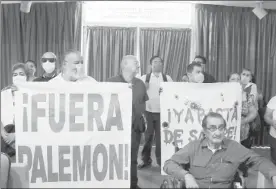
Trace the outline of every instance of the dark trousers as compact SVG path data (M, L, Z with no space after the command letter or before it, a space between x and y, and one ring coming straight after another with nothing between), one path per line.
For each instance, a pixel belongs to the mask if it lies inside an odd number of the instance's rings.
M137 171L137 167L138 161L137 163L139 147L141 138L141 133L136 131L135 132L133 128L132 130L131 137L131 188L136 188L138 181Z
M145 142L142 153L142 158L143 162L147 163L152 161L151 156L151 151L154 134L155 134L156 148L155 152L156 156L157 163L160 165L161 165L161 143L160 124L160 113L157 113L145 112L146 117L147 121L147 129L145 133Z
M272 137L269 133L268 140L270 145L271 157L272 162L276 165L276 138Z

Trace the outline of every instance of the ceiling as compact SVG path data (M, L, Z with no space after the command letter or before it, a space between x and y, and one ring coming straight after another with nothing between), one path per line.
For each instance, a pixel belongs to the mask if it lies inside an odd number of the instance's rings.
M205 4L221 5L228 6L246 7L256 7L257 3L258 2L262 2L260 1L183 1L183 3L185 2ZM268 9L276 9L276 2L275 0L273 1L261 1L263 2L263 8ZM8 1L2 0L1 2L2 4L11 3L20 3L20 1ZM59 1L32 1L35 2L61 2ZM71 1L75 1L73 0L68 0ZM178 1L177 1L178 3L180 2ZM171 2L173 2L172 0Z

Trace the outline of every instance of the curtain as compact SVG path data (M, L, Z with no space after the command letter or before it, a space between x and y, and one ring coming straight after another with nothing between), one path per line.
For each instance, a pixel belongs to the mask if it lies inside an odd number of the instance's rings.
M54 52L58 57L60 63L63 54L66 50L74 48L79 50L81 37L80 33L81 25L81 4L77 2L63 2L61 3L33 3L30 13L24 13L20 12L20 4L2 4L1 22L2 34L1 52L2 56L1 61L1 87L11 84L11 71L12 65L18 62L24 62L30 59L34 60L37 64L37 75L42 75L42 68L40 63L40 59L43 53L50 51Z
M86 34L85 41L85 60L87 64L88 68L88 75L90 75L98 81L106 81L110 77L120 74L120 63L124 55L135 55L136 37L136 28L111 27L95 27L89 26L84 29Z
M151 57L155 55L159 55L164 61L164 65L163 69L164 73L170 75L174 81L180 80L186 71L186 67L189 63L190 58L191 38L191 29L179 29L161 28L163 29L155 28L141 28L140 37L140 54L141 70L142 74L150 73L150 63L149 61Z
M252 8L229 7L210 5L196 5L196 9L195 13L196 21L195 33L196 37L196 53L207 57L208 61L206 67L207 71L216 77L217 80L223 82L227 80L227 75L233 72L241 72L243 68L248 68L252 70L256 78L258 88L263 92L266 102L276 93L276 57L275 53L276 49L276 11L268 10L269 14L260 21L252 11ZM259 144L267 144L266 138L267 130L263 127L260 135L257 140Z

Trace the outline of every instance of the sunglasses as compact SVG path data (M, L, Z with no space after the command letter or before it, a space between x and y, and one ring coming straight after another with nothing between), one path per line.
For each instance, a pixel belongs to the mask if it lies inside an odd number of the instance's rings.
M42 62L44 63L48 61L52 63L56 62L56 59L54 58L41 58L41 62Z

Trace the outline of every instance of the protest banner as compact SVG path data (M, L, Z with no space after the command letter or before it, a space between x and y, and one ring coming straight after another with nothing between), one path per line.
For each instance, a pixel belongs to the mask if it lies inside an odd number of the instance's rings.
M202 121L205 115L209 113L210 111L219 113L223 116L227 123L227 127L225 135L228 138L238 141L240 140L241 105L242 95L241 86L237 83L194 84L192 83L162 83L161 86L163 90L160 95L161 107L161 167L164 167L164 162L170 158L177 150L177 148L181 148L191 141L198 139L202 136ZM163 170L161 174L165 174Z
M19 91L16 92L15 99L16 113L15 117L16 135L17 163L27 163L29 171L28 177L31 188L106 188L110 187L125 188L130 188L130 171L131 127L132 105L132 91L127 84L115 83L98 83L94 84L64 83L54 86L48 83L30 83L19 85Z

